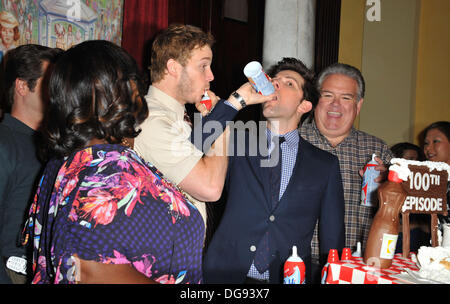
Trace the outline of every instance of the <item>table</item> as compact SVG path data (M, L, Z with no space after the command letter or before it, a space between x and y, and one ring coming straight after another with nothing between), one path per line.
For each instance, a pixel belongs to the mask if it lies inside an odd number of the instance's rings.
M326 284L408 284L413 282L402 279L400 279L400 275L407 268L413 271L418 271L419 269L411 259L407 258L403 258L401 254L395 254L391 267L386 269L379 269L366 265L363 261L361 257L354 257L350 260L346 261L340 261L329 264Z

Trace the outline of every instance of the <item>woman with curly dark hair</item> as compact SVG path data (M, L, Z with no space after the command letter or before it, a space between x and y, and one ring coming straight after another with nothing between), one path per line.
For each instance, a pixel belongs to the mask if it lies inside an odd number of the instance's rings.
M123 49L107 41L87 41L70 49L57 61L50 80L50 100L48 121L46 131L48 152L55 157L47 165L31 208L23 242L33 246L33 283L198 283L202 282L201 269L201 256L203 244L204 226L200 213L173 185L164 179L158 170L143 160L128 144L140 132L139 125L148 115L148 108L142 96L143 89L135 61Z

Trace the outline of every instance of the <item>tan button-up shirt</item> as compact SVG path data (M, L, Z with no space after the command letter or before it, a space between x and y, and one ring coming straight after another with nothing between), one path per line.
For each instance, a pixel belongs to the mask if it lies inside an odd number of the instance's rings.
M147 161L154 165L157 169L163 173L164 177L171 181L177 185L185 178L202 157L203 153L196 148L190 141L191 128L184 120L185 107L175 99L153 86L150 86L148 93L145 97L149 108L149 117L141 124L142 132L135 138L134 145L134 149ZM197 208L201 214L206 225L206 204L187 195L190 200Z

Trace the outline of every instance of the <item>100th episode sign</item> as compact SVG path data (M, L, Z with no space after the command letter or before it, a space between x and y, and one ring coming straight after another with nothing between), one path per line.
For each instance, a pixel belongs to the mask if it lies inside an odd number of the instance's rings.
M431 216L430 228L431 234L431 244L433 248L439 245L438 238L438 214L447 215L447 188L448 178L450 171L450 167L445 163L425 161L425 162L410 161L396 159L396 161L406 163L410 172L407 180L402 183L402 185L407 194L405 201L402 207L402 220L403 242L402 249L403 253L403 257L408 258L410 249L410 236L409 213L430 214Z
M427 166L418 166L409 164L408 167L411 172L409 175L408 180L403 182L402 185L404 189L407 193L407 197L403 205L402 212L433 214L447 214L447 197L446 193L447 189L448 174L447 170L443 170L431 169Z

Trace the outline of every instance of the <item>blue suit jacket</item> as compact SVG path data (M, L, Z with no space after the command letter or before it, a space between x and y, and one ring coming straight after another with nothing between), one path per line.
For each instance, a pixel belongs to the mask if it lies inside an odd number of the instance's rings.
M343 250L344 242L344 199L338 159L331 154L315 147L300 137L299 146L296 162L289 184L276 208L271 208L268 168L261 167L261 161L266 158L264 151L255 155L249 148L249 136L245 136L244 153L238 154L240 146L235 143L239 137L234 133L234 150L229 159L225 192L227 200L224 214L209 246L204 261L204 283L243 283L256 253L250 247L257 246L265 231L269 231L271 253L273 257L270 267L271 283L282 283L282 266L290 254L293 245L297 246L299 254L305 262L307 271L307 283L310 279L311 242L316 222L319 221L320 252L322 264L326 261L329 249ZM202 123L194 127L191 141L200 149L206 151L209 147L202 147L205 141L211 142L220 135L227 122L232 121L238 111L227 105L221 100L215 107L211 114L202 119ZM204 127L210 120L221 125L221 130L212 130Z
M319 220L319 235L321 259L323 263L330 249L341 251L344 245L344 200L339 163L337 157L312 145L300 137L296 163L289 183L277 207L273 210L270 199L270 187L268 169L261 166L261 161L267 157L258 153L252 157L246 140L245 156L230 156L225 189L227 199L223 216L208 248L204 261L204 283L243 283L255 255L254 249L265 232L269 231L269 244L272 261L269 268L271 283L282 283L283 264L290 255L292 246L296 244L299 254L306 264L306 280L310 283L311 273L311 242L316 223Z

